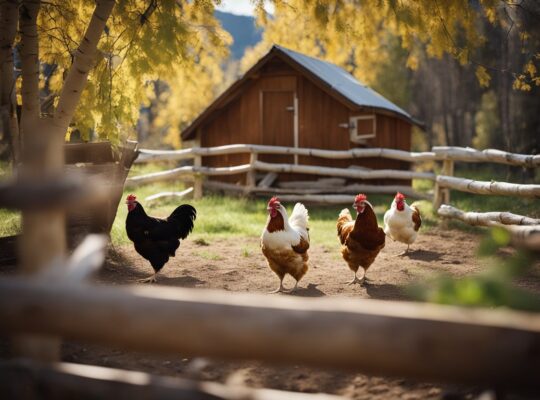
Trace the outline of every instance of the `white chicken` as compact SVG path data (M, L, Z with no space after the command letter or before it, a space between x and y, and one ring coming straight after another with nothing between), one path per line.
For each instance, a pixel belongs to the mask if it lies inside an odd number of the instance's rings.
M261 237L261 248L270 268L278 277L280 281L279 287L271 293L284 292L292 292L297 288L299 280L304 276L308 269L308 255L309 243L308 212L304 205L297 202L289 219L287 212L277 197L272 197L268 203L267 209L269 214L268 220ZM286 274L290 275L296 280L296 284L292 290L285 290L283 284L283 280Z
M385 234L394 240L407 244L407 249L399 255L404 255L408 253L410 245L416 240L417 234L421 225L421 218L419 210L414 204L410 206L406 203L404 195L398 192L395 197L390 208L384 215L384 230Z

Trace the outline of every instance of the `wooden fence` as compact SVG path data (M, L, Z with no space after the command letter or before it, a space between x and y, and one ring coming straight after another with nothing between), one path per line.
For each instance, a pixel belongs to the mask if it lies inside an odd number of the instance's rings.
M394 193L398 190L411 197L426 198L425 194L414 192L411 187L399 186L357 184L345 186L343 178L367 180L374 179L427 179L435 182L434 208L438 209L440 205L450 201L450 189L459 190L483 194L512 195L524 197L540 197L540 185L526 185L501 182L486 182L454 177L454 162L480 163L489 162L531 168L540 166L540 155L522 155L491 149L480 151L470 148L448 147L435 147L429 152L408 152L399 150L379 148L357 148L345 151L242 144L206 148L197 147L174 151L140 149L136 163L140 163L194 159L194 165L129 178L126 183L133 186L148 183L185 178L193 178L196 197L202 195L203 186L213 189L248 194L281 194L292 200L297 200L331 203L348 203L351 199L343 194L353 194L363 191L367 193ZM442 162L441 174L403 170L378 170L363 168L337 168L308 165L267 163L257 159L259 154L299 155L335 159L348 159L377 157L414 163L431 162ZM331 185L318 182L295 182L291 185L275 188L270 186L279 173L300 173L338 178L337 184ZM202 157L241 153L250 154L250 164L215 168L202 166ZM202 176L230 175L247 173L247 186L242 186L210 181L204 182ZM267 176L257 184L256 179L256 172L266 172Z
M486 385L499 388L540 390L540 316L536 314L504 310L471 309L415 303L343 299L311 299L158 287L99 287L82 282L103 263L106 240L100 236L89 236L68 259L62 246L52 249L48 243L66 240L61 229L49 229L30 218L24 226L24 235L35 239L19 247L20 256L42 255L25 267L26 277L0 278L0 336L12 336L16 354L36 360L58 360L60 339L71 339L118 346L136 350L230 359L254 359L271 362L351 369L365 373L400 376L414 379ZM26 379L37 391L53 387L69 398L92 392L101 398L117 398L120 392L133 399L147 398L149 391L164 398L237 399L312 398L316 395L232 388L222 385L160 379L146 374L90 367L83 371L75 366L60 363L44 364L34 361L0 362L0 389L12 393L19 387L17 379ZM95 205L104 200L102 188L80 179L69 181L61 176L41 176L37 170L33 176L0 184L0 207L22 208L25 214L48 214L52 210L62 216L64 210L80 200ZM467 162L479 158L515 165L537 166L540 160L537 156L502 155L498 152L463 153L452 150L451 156ZM539 232L534 221L511 215L500 217L500 222L518 220L531 225L509 228L515 243L538 244ZM435 151L428 153L407 153L409 157L441 157L450 172L450 155ZM526 188L520 195L537 196L536 188ZM442 180L438 187L447 188L452 184ZM256 156L252 156L251 169L257 164ZM392 151L380 154L400 156ZM512 188L504 194L516 194ZM196 163L191 169L203 168Z

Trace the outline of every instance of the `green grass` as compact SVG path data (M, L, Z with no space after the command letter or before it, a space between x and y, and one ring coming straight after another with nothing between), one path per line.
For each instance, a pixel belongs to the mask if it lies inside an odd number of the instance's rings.
M18 233L21 230L20 213L21 212L10 210L0 208L0 237L10 236ZM9 178L12 172L10 163L4 161L0 161L0 180Z
M215 239L230 237L259 237L267 219L266 204L267 198L254 199L209 195L200 200L174 199L146 204L144 199L148 196L163 191L180 191L185 189L185 184L177 182L167 182L141 186L124 192L111 233L113 243L118 245L129 243L124 226L127 210L124 200L128 193L135 193L149 214L160 217L167 217L176 205L187 201L198 209L198 216L191 239L196 241L202 245L209 244ZM500 196L484 196L452 191L451 196L451 205L467 211L508 211L536 218L540 217L540 210L537 199L523 199ZM308 206L310 217L310 231L312 242L322 246L331 251L338 247L335 226L337 215L344 206ZM472 179L485 180L506 180L506 168L480 169L467 167L463 169L457 169L456 176L465 176ZM20 230L20 213L0 208L0 236L17 234ZM369 201L373 204L381 226L382 218L393 200L393 195L369 195ZM423 216L423 231L439 224L429 201L417 202ZM134 165L130 174L132 176L162 170L170 167L156 164ZM433 183L425 180L414 180L415 190L426 192L433 189ZM464 229L479 230L458 222L452 222L452 226ZM5 165L0 165L0 174L9 174L9 168ZM243 252L243 257L248 257L252 250L246 247ZM291 213L293 203L284 204ZM538 176L532 180L538 181Z

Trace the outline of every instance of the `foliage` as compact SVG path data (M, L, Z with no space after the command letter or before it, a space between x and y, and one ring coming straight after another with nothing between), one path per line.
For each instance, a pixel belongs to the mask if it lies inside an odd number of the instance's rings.
M182 1L150 2L139 0L123 0L116 4L99 44L99 56L91 73L79 104L71 131L77 129L86 140L93 131L100 138L118 142L120 131L129 132L137 121L140 105L147 103L152 93L148 82L159 79L170 80L170 86L197 99L201 94L193 95L193 88L200 84L203 90L207 88L215 73L216 67L226 54L225 46L230 38L220 27L214 17L214 1ZM64 77L72 62L72 56L84 34L86 24L79 21L88 21L94 8L94 2L77 0L69 2L57 1L43 2L38 20L41 69L41 91L50 96L58 95L62 87ZM173 104L179 119L192 116L190 108L196 101L188 106ZM191 98L186 102L190 103L195 99Z
M373 67L388 62L388 53L385 49L389 42L389 36L399 37L402 47L408 51L406 65L413 70L418 67L422 48L417 45L422 43L428 56L438 58L448 53L463 65L470 64L475 65L477 78L482 86L489 85L492 70L498 70L490 66L482 65L476 58L476 52L486 44L486 36L482 22L486 20L493 26L518 36L520 40L520 52L525 55L521 63L513 73L515 89L530 90L531 85L540 86L537 65L540 61L538 46L531 33L540 7L535 1L505 2L494 0L480 0L477 4L466 0L440 1L425 0L419 1L374 0L362 1L355 0L305 1L297 0L275 1L275 16L268 19L263 8L265 0L259 0L259 21L266 29L263 40L266 46L273 41L335 62L340 65L349 66L348 70L360 69L357 76L367 82L374 82Z
M502 148L502 139L500 129L500 120L497 114L497 99L494 91L488 91L482 95L480 108L475 117L476 131L476 137L473 138L473 146L480 149L493 148Z
M444 304L451 304L464 306L485 307L506 307L528 311L540 311L540 295L514 286L514 281L528 272L534 264L540 260L539 254L534 254L523 250L519 250L509 256L504 256L498 253L502 248L509 245L511 235L503 228L493 228L481 243L478 251L479 257L491 257L493 263L492 267L475 276L471 276L459 279L444 275L437 278L432 282L425 284L413 286L409 291L413 296L420 300Z
M201 48L198 63L190 67L175 69L173 76L167 79L167 89L161 93L153 93L154 106L157 111L152 128L159 131L164 137L164 143L175 148L180 148L180 133L217 95L224 78L220 64L218 54L211 54L207 48Z

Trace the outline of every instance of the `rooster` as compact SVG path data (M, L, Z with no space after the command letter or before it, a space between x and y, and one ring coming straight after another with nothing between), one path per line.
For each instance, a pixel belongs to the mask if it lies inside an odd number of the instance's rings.
M175 209L168 218L162 219L148 216L140 203L136 201L136 196L131 194L127 197L126 202L128 209L128 214L126 220L126 230L128 238L134 243L135 250L143 257L150 262L154 270L154 274L148 278L142 280L139 282L156 282L158 273L168 261L170 257L174 257L177 249L180 245L180 239L185 239L193 229L196 212L195 208L190 205L186 204L180 206Z
M414 204L410 206L406 203L404 195L398 192L395 197L390 208L384 215L384 230L387 235L394 240L407 244L407 249L399 255L404 255L408 253L410 245L414 242L422 222L419 210Z
M270 293L287 292L293 292L297 288L299 280L304 276L308 269L308 255L309 243L308 212L304 205L297 202L289 219L287 212L277 197L272 197L268 203L267 209L269 213L266 225L261 236L261 248L270 268L278 277L280 281L279 286L276 290ZM283 284L283 280L286 274L290 275L296 280L296 284L292 290L285 290Z
M385 235L383 230L378 226L377 219L372 206L367 200L367 196L363 194L358 194L355 198L353 207L357 212L356 220L353 220L347 207L340 212L337 223L337 233L342 245L341 252L350 269L354 272L354 278L346 284L363 283L368 269L374 261L378 254L385 244ZM359 267L363 268L364 272L361 280L357 276Z

